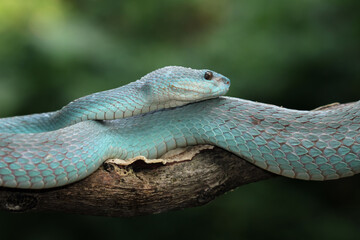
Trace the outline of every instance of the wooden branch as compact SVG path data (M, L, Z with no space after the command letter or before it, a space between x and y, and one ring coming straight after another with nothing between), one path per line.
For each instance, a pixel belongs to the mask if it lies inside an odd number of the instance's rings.
M147 164L138 161L128 166L121 167L111 164L105 164L89 177L74 184L59 188L35 191L4 188L0 189L0 209L14 212L41 211L56 211L91 215L114 216L133 216L149 214L203 205L211 201L217 196L242 185L273 177L276 175L265 171L226 151L218 148L206 150L195 156L193 160L164 165L160 164ZM336 108L344 105L330 105L315 110L321 110L329 108Z
M1 188L0 193L0 209L17 212L40 211L56 211L91 215L114 216L133 216L157 213L173 210L204 205L218 196L241 185L269 178L275 176L222 149L216 148L212 150L206 150L195 156L193 160L166 165L160 164L147 164L138 161L129 166L120 167L112 164L105 164L89 177L83 180L65 187L38 191Z

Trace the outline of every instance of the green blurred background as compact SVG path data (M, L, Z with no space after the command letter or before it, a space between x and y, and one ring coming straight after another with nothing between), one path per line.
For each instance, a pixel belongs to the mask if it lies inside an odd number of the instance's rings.
M87 94L120 86L135 80L155 69L168 65L180 65L195 68L208 68L226 75L233 81L229 95L299 109L310 109L333 102L348 102L359 100L360 78L360 2L356 0L307 0L299 1L277 0L238 1L232 0L148 1L120 0L0 0L0 117L56 110L70 101ZM360 181L359 177L323 183L298 181L279 177L271 180L250 184L218 198L207 206L149 216L130 218L108 218L51 213L25 214L0 213L0 239L78 239L82 237L104 239L108 238L123 239L180 239L193 237L211 239L360 239L360 195L357 189Z

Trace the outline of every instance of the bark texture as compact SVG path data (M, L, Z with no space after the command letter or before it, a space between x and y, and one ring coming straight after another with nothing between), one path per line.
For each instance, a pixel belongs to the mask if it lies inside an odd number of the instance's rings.
M112 216L133 216L149 214L203 205L220 195L241 185L269 178L275 176L222 149L216 148L211 150L205 150L195 156L193 160L165 165L161 164L146 164L140 161L128 166L119 166L111 164L105 164L89 177L76 183L59 188L44 190L25 190L1 188L0 193L0 209L17 212L42 211L56 211L91 215Z

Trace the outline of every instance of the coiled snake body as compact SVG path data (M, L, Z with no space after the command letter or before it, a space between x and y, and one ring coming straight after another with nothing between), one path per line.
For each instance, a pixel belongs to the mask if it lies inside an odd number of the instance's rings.
M226 77L208 70L196 70L179 67L167 67L148 74L134 85L92 95L71 103L58 112L20 117L0 119L0 186L19 188L47 188L65 185L81 179L91 174L107 159L114 158L127 159L141 155L151 159L159 157L169 150L189 145L204 144L216 145L233 153L264 169L288 177L309 180L327 180L350 176L360 172L360 101L339 108L320 111L303 111L291 110L271 105L234 98L217 96L226 93L230 83ZM118 93L121 101L120 106L110 104L111 113L107 115L106 104L97 101L104 99L109 102L115 95L108 96L109 93ZM157 91L159 86L167 93L164 83L173 83L171 89L182 92L171 96ZM136 115L140 115L120 119L104 121L94 121L90 119L109 119ZM140 99L143 105L128 99ZM158 110L158 109L179 106L171 109ZM201 101L197 103L187 104L191 101ZM86 108L89 104L96 107ZM81 105L79 109L73 108Z

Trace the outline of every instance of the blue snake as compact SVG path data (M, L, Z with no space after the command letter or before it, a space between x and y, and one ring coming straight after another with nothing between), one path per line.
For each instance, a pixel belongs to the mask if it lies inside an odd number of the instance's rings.
M96 170L105 160L115 158L126 160L138 156L154 159L173 149L190 145L207 144L215 145L229 151L266 170L287 177L308 180L328 180L351 176L360 172L360 101L335 108L319 111L299 111L237 98L221 97L229 90L230 80L222 75L210 70L198 70L181 67L165 67L152 72L137 81L116 89L97 93L78 99L55 112L0 119L0 186L4 187L37 189L57 187L72 183L86 177Z

